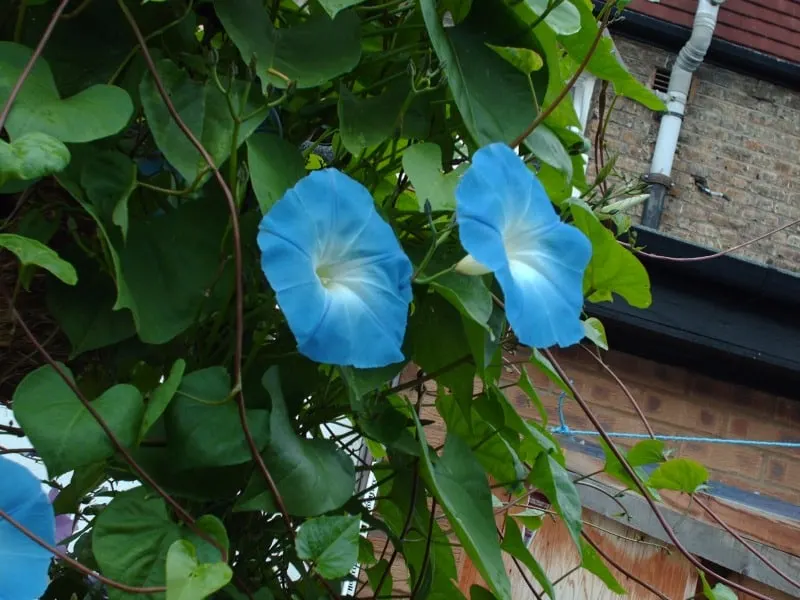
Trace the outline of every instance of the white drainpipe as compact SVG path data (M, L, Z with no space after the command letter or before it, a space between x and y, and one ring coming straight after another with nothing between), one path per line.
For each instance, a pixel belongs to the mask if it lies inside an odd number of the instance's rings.
M643 225L656 229L659 225L667 190L671 185L670 177L693 74L702 63L709 48L717 21L719 9L724 0L699 0L690 38L680 51L672 69L667 94L667 111L662 116L648 180L650 184L650 196L645 204L642 220Z

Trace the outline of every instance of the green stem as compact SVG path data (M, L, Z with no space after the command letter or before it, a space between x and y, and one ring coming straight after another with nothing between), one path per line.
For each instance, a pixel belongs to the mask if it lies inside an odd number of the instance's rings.
M14 32L14 42L20 43L24 27L24 21L27 9L28 0L20 0L20 4L18 9Z
M412 24L408 25L402 25L393 27L383 28L373 31L364 32L361 37L364 38L389 35L398 32L412 30L422 30L425 26L422 24Z
M173 27L179 24L192 12L194 0L189 0L186 9L184 13L169 23L145 36L144 41L146 42L162 34ZM119 77L127 65L139 51L140 47L137 43L126 56L122 62L109 79L108 82L109 85L113 84Z
M453 230L452 221L446 230L434 240L423 259L412 276L412 282L421 283L421 282L418 278L427 266L434 255L436 250L449 238ZM454 266L447 269L451 270Z

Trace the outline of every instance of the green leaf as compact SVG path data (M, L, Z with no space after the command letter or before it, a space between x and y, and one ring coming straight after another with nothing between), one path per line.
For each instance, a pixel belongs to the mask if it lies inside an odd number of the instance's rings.
M74 514L78 512L81 503L85 496L96 489L100 483L106 479L105 469L106 465L105 461L102 461L76 469L73 473L69 484L60 491L53 502L53 507L56 514Z
M421 0L421 9L432 46L443 66L452 95L467 129L480 145L500 141L511 142L532 122L536 114L528 76L519 71L485 44L489 43L499 46L524 47L515 41L522 39L530 41L526 27L515 18L512 11L501 2L487 1L474 3L466 19L454 27L445 29L434 0ZM547 77L547 68L535 73L534 89ZM539 48L528 48L538 53Z
M629 488L633 490L638 490L638 486L627 470L612 451L610 447L601 439L600 444L605 456L606 461L604 467L605 472L624 484ZM656 489L649 484L649 476L642 466L651 462L639 462L642 460L650 461L652 457L651 453L644 446L643 449L634 453L634 460L633 464L626 455L626 458L639 479L644 483L648 495L659 501L660 497ZM663 458L659 461L654 462L663 462Z
M415 419L419 437L421 441L423 478L441 506L458 538L485 581L500 600L511 600L510 584L503 562L495 525L490 492L484 470L473 455L468 445L456 435L448 434L442 456L434 461L426 442L424 430L415 413L412 413Z
M198 600L206 598L229 583L232 577L232 570L226 563L220 562L209 564L200 564L197 559L196 550L190 542L183 540L176 540L169 548L166 559L166 600Z
M77 274L73 266L59 257L57 253L37 240L13 234L0 234L0 247L15 254L23 266L28 265L36 265L46 270L68 285L75 285L77 281Z
M470 318L462 317L467 340L474 362L477 374L486 382L499 380L503 369L501 341L506 324L504 311L498 306L493 304L492 311L486 326L478 323Z
M664 441L649 439L643 440L637 443L626 452L626 458L631 466L636 467L659 463L666 461L665 448Z
M250 448L242 430L238 409L231 391L230 377L225 367L209 367L184 376L174 398L167 408L164 416L168 447L174 457L174 465L180 469L229 466L246 463L253 459ZM247 412L249 426L257 446L261 449L265 446L269 437L269 416L268 411L250 408Z
M539 414L543 426L547 426L548 422L548 416L546 410L531 381L527 370L523 365L520 371L520 376L518 380L517 385L526 395L537 410Z
M120 582L137 587L164 586L166 579L165 567L169 547L180 538L180 528L170 518L165 501L142 486L118 494L94 521L92 535L92 550L103 575ZM148 598L163 599L165 594L128 594L109 587L108 593L111 600L144 600Z
M568 179L572 179L573 169L571 158L560 139L553 131L544 124L539 124L525 140L525 144L528 146L535 156L545 163L564 173Z
M113 279L94 261L78 253L73 253L70 257L75 256L74 264L78 273L78 285L66 285L57 279L51 279L47 285L47 307L70 342L72 348L70 359L89 351L105 347L135 336L136 330L131 314L127 311L113 311L116 293Z
M579 494L565 467L561 464L548 453L542 453L537 457L528 481L539 489L557 509L577 546L580 546L582 520L582 508Z
M63 142L82 143L114 135L123 129L132 115L133 105L127 93L118 87L100 84L94 85L67 99L61 99L47 61L40 58L36 62L14 103L5 125L11 139L15 140L28 132L45 134ZM28 48L15 42L0 42L0 105L5 104L13 87L33 52Z
M612 293L620 294L632 307L647 308L651 303L650 281L646 270L640 261L617 241L612 232L607 229L587 207L573 203L571 209L577 227L590 239L593 249L592 258L586 270L584 278L584 290L590 292L589 300L595 302L612 300Z
M664 489L680 491L688 494L692 494L703 488L709 478L709 473L703 465L691 459L683 458L676 458L664 462L651 473L648 484L657 489Z
M539 563L524 544L520 529L511 516L507 516L505 520L504 538L501 547L504 551L517 559L528 568L542 587L545 593L549 595L551 600L555 600L556 596L553 586L546 573Z
M102 218L120 227L124 239L128 235L128 201L137 184L137 166L128 156L117 151L109 151L95 155L84 164L80 181L88 199L98 210Z
M204 515L196 520L195 527L206 534L210 539L216 542L217 546L213 545L207 540L200 536L197 532L190 530L184 532L184 538L191 543L196 550L199 562L204 563L215 563L221 561L223 557L220 547L226 554L229 552L230 542L224 525L220 519L212 515Z
M144 438L147 433L164 412L174 397L182 381L186 366L186 362L182 359L178 359L173 365L166 379L153 391L148 400L143 418L139 436L140 440Z
M420 585L420 597L424 597L426 589L431 600L450 600L463 597L452 582L459 578L450 538L441 529L438 519L433 519L432 542L427 552L425 535L407 535L402 544L402 552L410 573L409 586L413 589L422 573L423 580ZM411 523L412 531L427 532L431 523L426 494L418 494L412 506L409 490L418 474L409 464L395 463L398 467L391 482L383 482L379 489L380 498L378 502L377 510L395 539L402 535L407 517L411 514ZM427 568L422 568L427 555ZM422 452L418 442L418 455Z
M470 587L470 600L496 600L496 596L487 589L475 584Z
M157 63L157 70L181 118L214 159L215 165L219 166L227 160L233 146L234 130L238 131L236 147L240 146L255 130L264 118L264 112L244 120L237 129L224 94L210 80L203 83L192 80L188 72L180 68L173 62L165 59ZM161 97L151 75L148 74L142 81L139 89L144 113L156 144L167 160L189 184L199 178L201 182L210 177L207 164L198 151L178 126L170 114ZM232 85L231 99L233 106L238 107L242 102L242 97L248 88L246 82L235 80ZM250 115L264 102L251 93L244 103L244 108L240 116Z
M262 88L266 89L267 84L285 88L290 80L299 89L318 87L351 70L358 64L361 54L359 34L360 21L354 11L339 12L334 20L325 15L312 16L302 24L279 29L274 28L261 0L215 0L214 5L218 16L240 53L243 61L248 65L255 57L256 71L262 82Z
M446 424L448 433L453 433L472 448L473 453L487 473L491 475L496 481L506 483L523 479L526 472L516 452L501 433L501 428L479 417L474 411L471 419L467 419L453 397L445 394L440 394L436 402L436 408Z
M594 317L590 317L582 321L586 337L590 339L595 345L604 350L608 350L608 344L605 329L601 321Z
M263 458L282 497L290 514L298 516L314 516L340 508L353 495L355 483L355 469L352 461L329 440L300 438L294 430L286 409L277 370L273 368L264 376L272 403L272 409L270 417L270 439ZM257 468L246 488L237 502L236 510L262 510L273 513L276 509L274 500Z
M256 133L247 139L248 163L253 189L262 213L266 214L277 201L306 174L304 157L295 146L273 134L263 133Z
M488 421L492 422L495 427L506 427L523 437L518 449L520 456L525 462L533 462L542 452L550 455L563 465L565 461L556 441L548 431L534 421L528 422L524 420L502 391L495 385L487 386L486 393L480 395L475 398L474 405L478 412Z
M526 509L518 513L509 515L518 521L530 531L536 531L542 526L544 518L546 514L543 511L534 509Z
M300 527L295 543L296 550L299 558L312 562L316 571L327 579L334 580L346 576L357 562L360 524L360 518L356 516L325 516L308 520Z
M369 148L380 144L391 136L399 124L400 112L410 91L406 82L402 81L398 84L389 87L383 94L367 98L359 98L343 85L340 90L338 104L338 112L341 140L346 150L355 155Z
M596 576L613 592L620 595L626 595L627 591L621 585L606 564L592 546L582 539L580 540L581 560L581 566L588 571Z
M556 371L549 359L537 349L533 348L531 354L531 363L535 365L541 372L545 374L552 383L559 389L565 391L568 396L572 398L572 393L568 385L567 385Z
M336 16L339 12L350 7L363 3L366 0L319 0L319 3L332 19Z
M430 283L430 287L435 290L451 303L461 314L470 319L489 331L488 321L492 313L492 301L491 294L481 278L464 275L455 272L451 272L440 276Z
M114 454L114 448L104 431L75 394L51 366L43 366L28 374L18 386L13 395L14 415L44 461L50 475L55 476L106 459ZM141 393L133 385L117 384L106 391L91 404L124 446L132 446L136 441L144 409ZM60 367L72 379L72 373L65 367Z
M71 157L68 148L61 142L52 136L42 133L35 132L23 134L10 143L0 140L0 185L4 185L8 181L18 180L23 181L32 180L62 171L68 164Z
M366 572L369 584L372 589L374 594L378 596L390 596L393 588L393 579L390 571L384 575L389 566L388 560L383 559L378 562L366 570ZM382 579L383 581L379 590L377 587Z
M702 582L703 593L708 600L738 600L735 592L728 587L721 583L717 583L712 589L706 578L706 575L702 570L697 570Z
M402 157L402 165L414 189L421 210L428 200L433 211L450 211L455 210L455 190L458 183L460 171L458 169L447 173L442 173L442 151L438 145L431 143L422 143L413 145L404 151Z
M428 373L440 372L436 383L449 387L461 407L465 417L471 418L470 407L473 391L475 367L467 361L470 357L470 347L465 335L463 322L457 310L439 295L430 294L417 299L416 309L410 319L408 335L410 342L412 360ZM456 364L464 359L464 364Z
M188 201L164 215L156 215L131 223L127 243L119 248L120 272L123 283L118 279L119 294L116 308L129 308L132 312L139 336L145 343L160 344L169 341L193 324L202 306L207 302L209 289L217 280L222 259L220 252L228 220L225 204L217 195L199 200Z
M640 103L654 111L662 111L666 109L664 103L656 96L654 92L638 81L622 64L616 55L612 39L608 36L601 39L590 59L587 66L588 71L597 77L612 83L616 93ZM558 37L560 42L574 61L580 64L589 53L598 31L598 24L592 9L592 3L585 0L565 0L563 4L571 4L580 13L580 29L576 34Z
M581 16L575 5L569 0L562 0L545 16L544 21L556 34L569 36L580 31L581 27ZM540 16L546 12L551 4L551 0L524 0L536 15Z
M493 50L511 65L521 72L527 75L542 68L544 64L541 56L534 51L526 48L520 48L497 46L487 43L487 46Z

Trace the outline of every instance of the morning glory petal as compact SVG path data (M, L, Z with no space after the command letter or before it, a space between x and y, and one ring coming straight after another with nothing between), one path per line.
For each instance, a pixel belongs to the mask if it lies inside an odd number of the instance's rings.
M591 256L591 243L579 230L561 222L542 185L514 151L503 144L492 144L477 151L456 190L457 214L461 242L471 258L465 261L465 268L474 267L473 260L493 271L503 291L508 320L521 342L534 347L568 346L578 342L584 336L580 316L583 304L582 284L584 271Z
M28 600L41 597L49 584L48 571L52 556L50 552L28 538L8 522L0 517L0 597L4 600ZM12 518L51 545L55 545L55 519L52 507L39 482L24 466L0 456L0 508Z
M364 368L379 367L403 360L401 349L407 321L408 307L411 300L411 281L412 267L389 225L378 215L371 195L363 186L335 169L313 171L284 195L262 220L258 240L262 255L262 269L276 294L277 300L297 341L299 351L315 361Z

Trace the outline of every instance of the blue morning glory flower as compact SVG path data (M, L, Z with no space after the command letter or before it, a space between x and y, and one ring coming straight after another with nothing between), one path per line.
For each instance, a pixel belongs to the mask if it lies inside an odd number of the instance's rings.
M580 317L583 304L582 284L584 271L592 254L590 241L576 228L561 222L542 185L514 151L504 144L495 143L478 150L456 190L456 214L462 244L469 254L458 266L459 271L474 274L493 272L505 296L505 308L509 323L522 343L539 349L557 345L565 347L579 342L585 336Z
M31 600L41 597L49 584L48 571L52 556L50 552L31 540L4 519L0 517L0 599L5 600ZM50 544L55 545L55 521L53 509L39 482L33 474L20 464L0 456L0 509L13 519Z
M274 205L261 222L258 243L262 253L262 269L276 294L278 303L296 339L301 353L318 362L366 368L379 367L404 360L401 350L411 296L412 266L389 225L377 214L371 194L362 185L335 169L325 169L313 172L301 180Z

